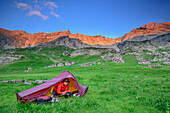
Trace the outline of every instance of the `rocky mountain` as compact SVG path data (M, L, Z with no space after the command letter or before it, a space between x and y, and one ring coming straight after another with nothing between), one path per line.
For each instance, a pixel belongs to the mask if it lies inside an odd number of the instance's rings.
M130 48L131 49L136 50L134 51L138 50L143 49L149 50L154 52L154 50L156 50L158 48L170 48L170 32L166 32L166 33L153 34L149 35L138 36L125 41L121 43L119 43L116 45L118 49L116 50L119 52L125 51L126 50Z
M98 47L102 47L106 45L107 45L106 47L110 48L110 45L117 43L119 43L129 39L133 38L137 36L143 36L160 33L170 32L170 22L160 23L161 24L157 23L152 22L152 23L147 24L140 27L131 31L132 32L127 33L123 36L115 39L109 38L99 35L95 36L85 35L77 33L78 34L72 34L69 30L67 31L62 31L51 33L39 33L31 34L21 30L20 31L16 30L13 31L7 30L0 28L0 49L20 48L30 47L37 46L37 45L45 43L50 42L59 38L60 37L64 36L68 36L67 39L67 41L64 41L62 43L61 39L65 39L66 40L66 38L60 38L60 42L54 44L59 44L68 42L68 41L72 40L74 46L73 48L77 46L74 44L79 44L73 41L73 38L79 40L78 42L82 41L81 42L77 47L78 47L81 45L92 45ZM68 39L68 37L71 38L72 38L72 39ZM58 39L57 41L59 41ZM85 44L82 44L83 43Z
M38 47L50 47L54 46L59 45L65 46L69 48L75 49L87 47L91 47L91 45L89 45L85 43L84 43L78 39L72 38L71 38L68 36L62 36L58 38L49 42L38 45Z

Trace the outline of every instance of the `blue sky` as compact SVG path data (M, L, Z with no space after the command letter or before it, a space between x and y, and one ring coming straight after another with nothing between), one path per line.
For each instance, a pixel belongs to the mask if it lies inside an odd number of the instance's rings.
M23 30L29 33L46 32L50 33L58 31L63 31L70 30L73 34L77 33L88 35L102 35L111 38L115 38L119 37L132 30L150 22L155 22L159 23L166 22L170 22L170 0L0 0L0 27L5 29L12 30Z

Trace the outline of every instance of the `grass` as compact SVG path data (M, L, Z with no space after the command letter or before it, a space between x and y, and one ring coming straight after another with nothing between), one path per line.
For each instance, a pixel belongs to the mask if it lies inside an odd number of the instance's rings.
M43 69L38 69L38 67L42 67L48 63L50 64L51 62L48 57L37 58L41 56L41 52L36 54L30 53L25 53L18 50L18 54L24 54L28 58L17 62L0 67L0 80L24 79L29 80L35 80L39 79L43 80L47 79L51 79L64 71L70 71L76 78L79 83L89 87L88 91L84 97L73 97L66 99L62 97L59 103L48 103L36 105L36 103L32 102L27 104L23 104L16 101L16 93L20 92L39 85L40 84L36 84L26 85L22 83L12 83L0 84L0 90L1 98L0 108L2 113L10 112L11 113L23 113L35 113L39 112L48 113L72 112L76 113L80 112L91 113L97 112L101 113L106 112L111 113L116 112L120 113L124 112L128 113L132 112L139 113L159 113L164 113L170 111L170 85L169 78L170 70L168 66L162 66L159 68L153 68L153 69L136 66L137 62L134 55L127 55L122 57L125 59L126 64L119 64L108 62L102 62L105 64L98 65L94 65L87 67L81 67L77 64L72 66L58 67ZM80 56L72 58L68 56L63 57L64 61L74 60L80 63L93 61L98 59L100 57L96 55L97 56ZM22 72L27 67L32 67L34 70L27 72Z

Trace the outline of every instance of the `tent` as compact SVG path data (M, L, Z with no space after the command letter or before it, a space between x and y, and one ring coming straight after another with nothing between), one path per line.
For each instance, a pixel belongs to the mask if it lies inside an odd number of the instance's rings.
M65 71L63 72L54 78L48 81L47 82L32 88L21 92L17 93L17 101L20 101L24 103L30 102L36 100L38 97L43 96L51 96L52 94L53 87L66 78L68 78L70 80L69 84L69 88L68 90L73 93L73 92L77 92L78 91L81 97L83 97L87 91L88 89L89 88L78 83L76 79L73 75L73 74L67 71Z

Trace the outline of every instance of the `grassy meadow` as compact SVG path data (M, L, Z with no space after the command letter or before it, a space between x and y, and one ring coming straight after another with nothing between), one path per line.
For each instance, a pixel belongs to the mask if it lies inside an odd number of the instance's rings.
M56 48L51 48L49 51L49 48L43 49L39 51L35 48L29 49L26 54L26 49L18 49L15 54L21 54L25 56L25 57L13 63L6 65L0 66L0 80L11 80L15 79L22 80L42 80L51 79L58 75L64 71L68 71L72 73L80 84L90 87L84 97L73 97L65 99L66 98L61 97L59 103L46 103L37 105L35 102L24 104L17 102L16 93L20 92L39 85L36 83L28 85L21 83L8 83L0 84L0 101L0 113L39 113L59 113L63 112L80 113L97 113L95 112L104 113L128 113L132 112L137 113L170 113L170 81L169 83L170 75L170 68L167 66L159 66L155 68L147 68L142 65L137 64L136 59L134 55L127 55L123 57L126 63L124 64L118 64L110 62L105 62L101 60L102 64L96 64L91 66L85 67L81 67L77 64L88 62L91 62L100 58L100 55L90 56L83 56L71 57L62 55L63 51L67 51L72 52L73 50L61 47ZM54 64L47 55L54 59L59 59L63 58L61 62L71 61L75 61L77 63L74 65L61 67L57 67L42 69L43 67ZM28 68L32 68L33 70L26 72L22 72ZM4 50L0 53L3 54ZM42 54L46 54L47 56L42 55ZM55 54L52 56L50 55Z

